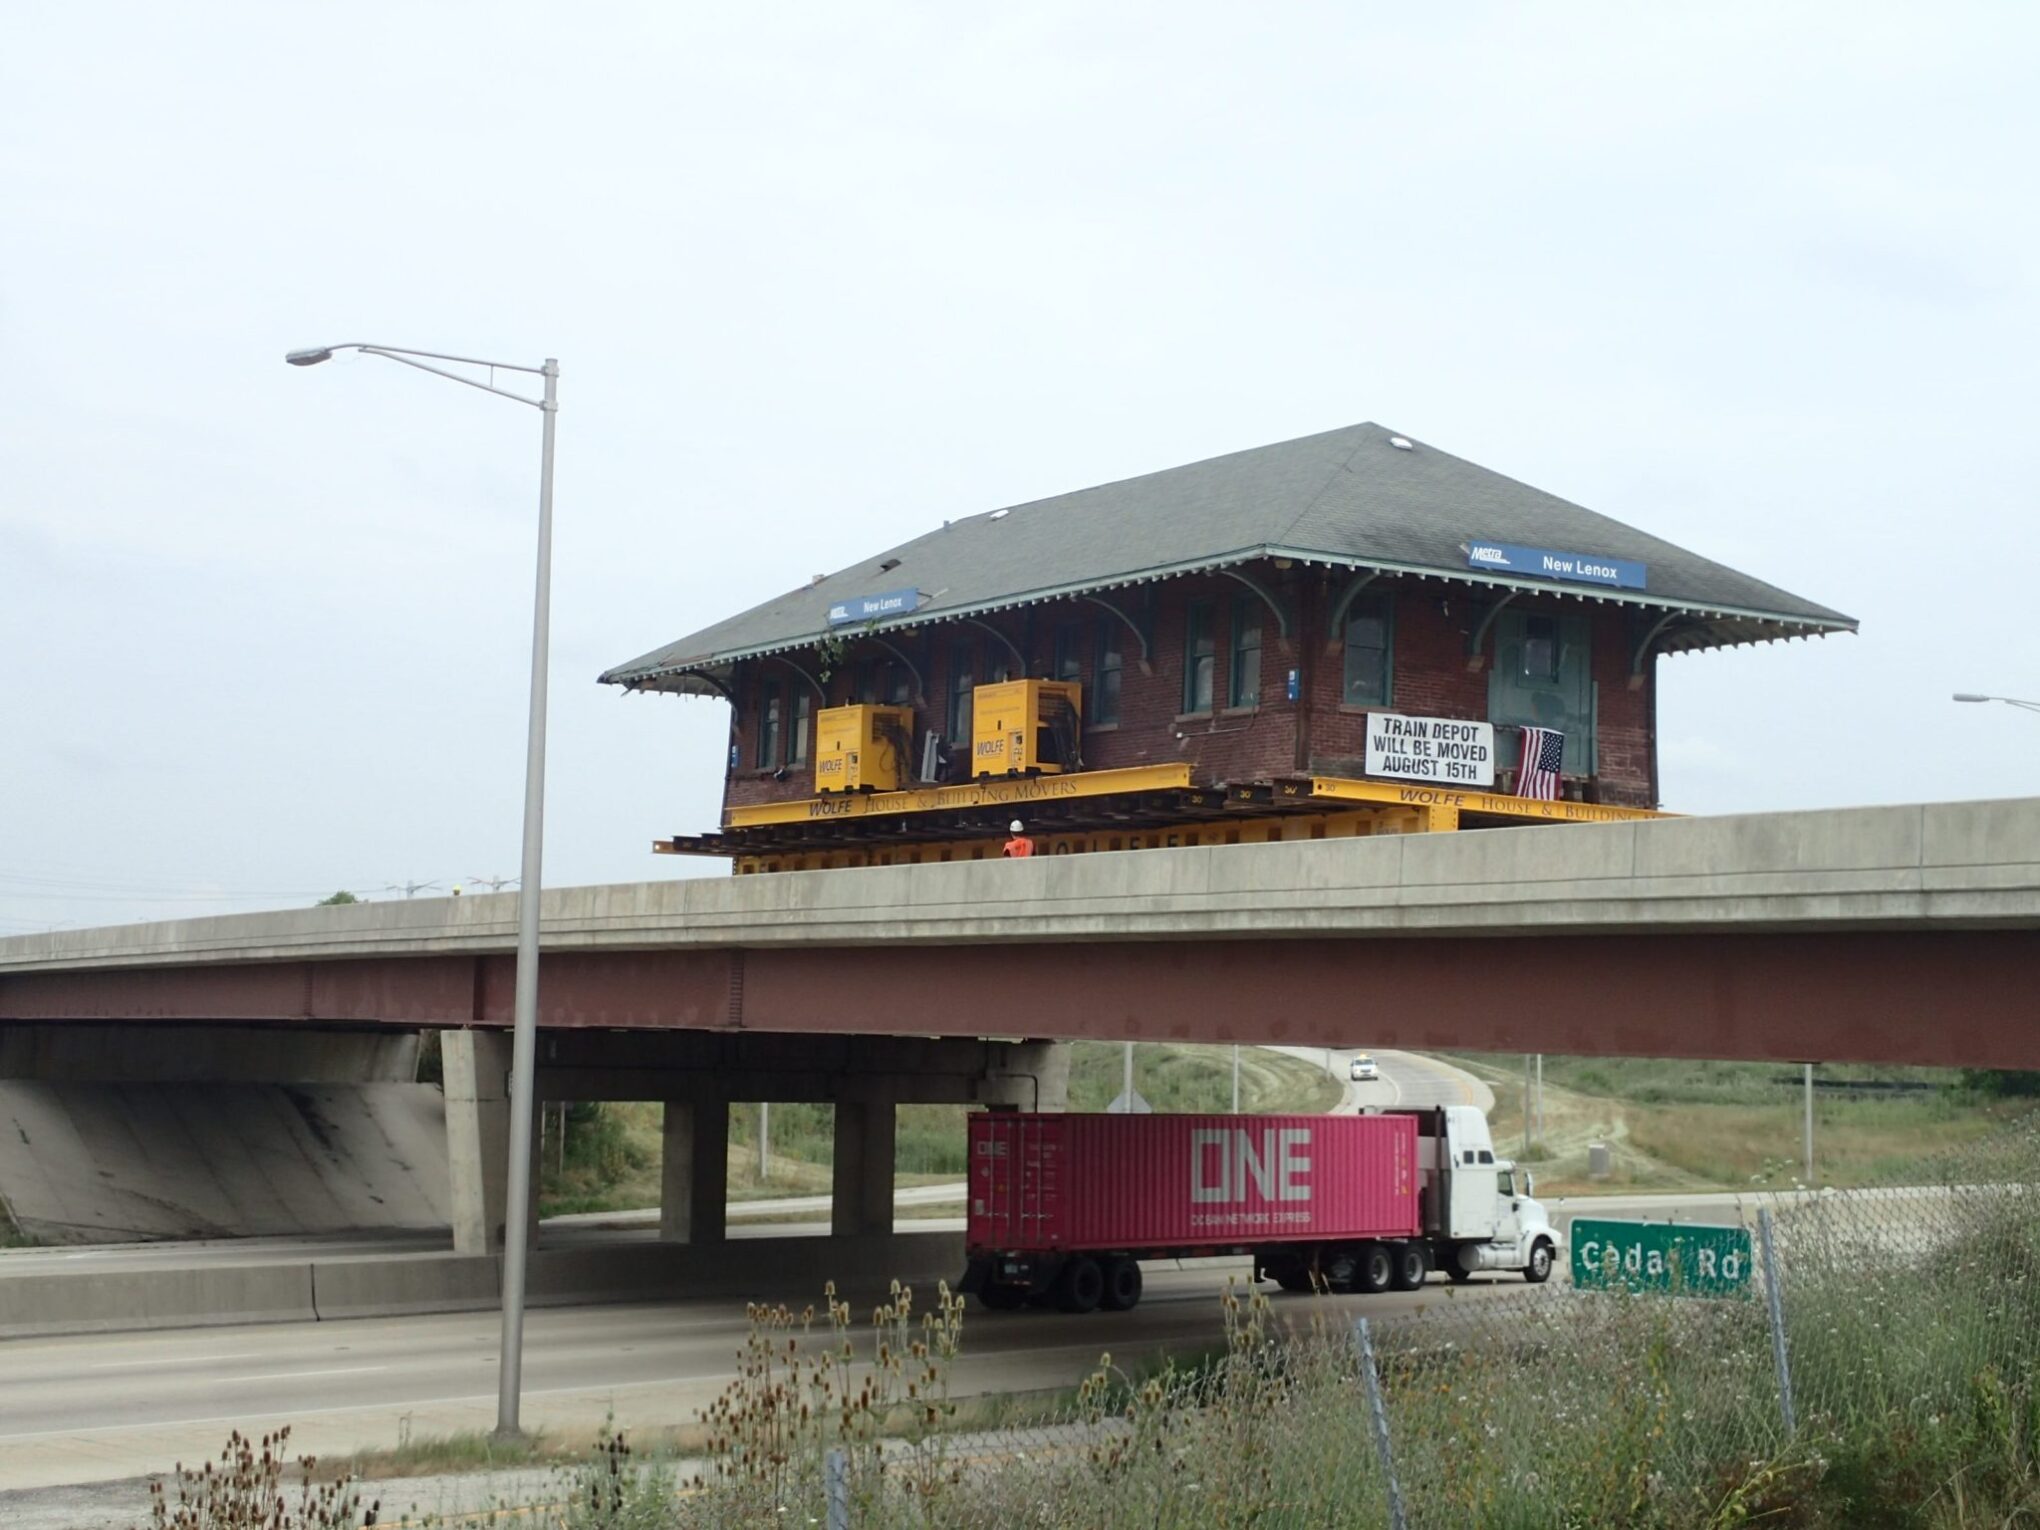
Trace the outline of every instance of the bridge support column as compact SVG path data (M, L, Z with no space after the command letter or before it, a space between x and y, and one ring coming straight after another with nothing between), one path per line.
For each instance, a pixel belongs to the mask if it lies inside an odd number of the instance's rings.
M723 1242L726 1228L729 1110L727 1101L668 1100L664 1105L660 1238L665 1241L700 1244Z
M444 1033L441 1043L452 1228L455 1251L461 1254L488 1254L502 1250L506 1217L509 1116L508 1082L512 1040L506 1032L455 1030Z
M1069 1075L1072 1054L1070 1043L1056 1041L1000 1042L974 1092L975 1102L997 1108L1034 1112L1060 1112L1067 1109Z
M831 1232L837 1236L873 1233L889 1234L893 1231L896 1104L889 1100L838 1101L835 1108Z

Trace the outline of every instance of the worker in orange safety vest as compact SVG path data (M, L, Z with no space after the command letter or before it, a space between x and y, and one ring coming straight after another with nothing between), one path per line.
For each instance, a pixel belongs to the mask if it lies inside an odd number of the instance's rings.
M1023 821L1016 819L1009 824L1011 838L1003 845L1002 856L1006 858L1023 858L1030 857L1036 852L1033 840L1025 835Z

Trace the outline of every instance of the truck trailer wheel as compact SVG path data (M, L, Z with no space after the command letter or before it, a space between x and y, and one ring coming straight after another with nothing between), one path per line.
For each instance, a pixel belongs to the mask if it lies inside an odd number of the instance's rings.
M1107 1261L1103 1271L1103 1292L1101 1304L1106 1311L1127 1311L1137 1306L1143 1291L1143 1273L1137 1261L1129 1257L1120 1257Z
M1428 1251L1422 1243L1406 1243L1393 1249L1393 1285L1396 1290L1405 1291L1417 1290L1425 1284L1429 1273Z
M1088 1313L1097 1309L1105 1294L1105 1276L1096 1259L1080 1257L1070 1261L1064 1268L1057 1289L1057 1304L1063 1311L1073 1313Z
M1529 1263L1523 1272L1527 1283L1540 1284L1549 1279L1554 1262L1554 1251L1551 1242L1540 1238L1533 1246Z
M1378 1294L1390 1288L1395 1275L1395 1263L1390 1249L1381 1243L1370 1243L1363 1246L1359 1258L1356 1284L1360 1291L1367 1294Z

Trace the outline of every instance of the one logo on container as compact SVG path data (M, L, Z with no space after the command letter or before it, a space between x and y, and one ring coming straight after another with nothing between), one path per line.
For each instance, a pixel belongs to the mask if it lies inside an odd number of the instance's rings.
M1283 1128L1202 1128L1191 1130L1190 1199L1195 1204L1246 1204L1252 1202L1304 1202L1313 1198L1308 1178L1311 1168L1309 1128Z

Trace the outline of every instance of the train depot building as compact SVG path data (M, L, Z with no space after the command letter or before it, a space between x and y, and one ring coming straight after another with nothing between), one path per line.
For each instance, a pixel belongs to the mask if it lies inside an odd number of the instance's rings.
M1363 424L956 520L607 671L604 684L727 700L733 716L721 826L655 842L661 852L729 857L740 872L996 857L1015 817L1042 854L1254 842L1655 816L1661 801L1656 732L1658 661L1671 654L1855 630L1853 619L1631 527L1374 424Z

